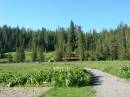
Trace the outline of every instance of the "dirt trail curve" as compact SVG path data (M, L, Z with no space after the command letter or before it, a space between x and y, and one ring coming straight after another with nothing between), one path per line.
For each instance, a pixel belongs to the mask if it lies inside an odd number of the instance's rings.
M13 87L11 88L7 87L0 87L0 97L37 97L49 90L51 88L41 87Z
M96 97L130 97L130 83L124 80L117 77L111 75L107 73L103 72L99 70L93 69L86 69L90 71L93 76L94 86L94 87L96 91Z

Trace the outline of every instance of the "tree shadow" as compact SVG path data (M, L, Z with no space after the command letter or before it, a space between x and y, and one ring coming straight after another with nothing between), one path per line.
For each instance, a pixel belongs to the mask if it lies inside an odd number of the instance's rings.
M91 72L92 71L86 70L86 73L90 75L91 77L90 85L94 85L92 86L98 85L102 85L102 80L99 79L104 76L98 76Z

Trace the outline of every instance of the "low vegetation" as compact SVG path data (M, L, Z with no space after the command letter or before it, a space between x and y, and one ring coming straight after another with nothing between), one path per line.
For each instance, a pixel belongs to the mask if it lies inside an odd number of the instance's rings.
M97 61L93 62L89 61L91 62L83 62L82 67L86 67L91 68L98 69L111 74L122 78L127 80L130 81L130 61Z
M88 85L90 83L91 79L90 75L86 74L83 70L84 69L74 68L76 67L66 68L57 67L55 68L49 68L45 70L36 71L38 70L36 70L32 72L24 73L12 73L14 72L2 73L0 75L0 83L1 83L8 86L12 87L13 86L21 86L25 85L30 86L39 86L41 85L61 87L73 86L74 87L78 86L79 87Z
M130 66L125 65L121 67L120 72L120 76L125 78L129 78L130 80Z
M47 62L41 63L14 63L0 64L0 85L9 86L49 86L56 87L54 88L43 95L40 97L93 97L94 93L95 94L94 90L92 86L88 86L91 79L90 80L90 75L84 73L83 69L86 68L91 68L98 69L111 74L128 80L129 82L130 80L130 61L88 61L84 62L61 62L45 63ZM78 84L82 82L84 83L80 84ZM83 80L78 80L81 79Z
M81 88L75 87L65 87L55 88L52 90L51 90L43 95L39 97L94 97L95 93L95 92L91 86L87 86L85 87L79 87Z

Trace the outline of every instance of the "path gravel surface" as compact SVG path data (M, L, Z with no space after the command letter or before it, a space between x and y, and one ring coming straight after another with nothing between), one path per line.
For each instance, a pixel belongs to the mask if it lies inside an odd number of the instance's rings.
M89 70L89 73L90 71L93 76L94 86L94 87L96 91L96 97L130 97L130 83L124 80L117 77L111 75L107 73L103 72L99 70L93 69L86 69Z
M11 88L7 87L0 87L0 97L37 97L49 90L51 88L43 87L13 87Z

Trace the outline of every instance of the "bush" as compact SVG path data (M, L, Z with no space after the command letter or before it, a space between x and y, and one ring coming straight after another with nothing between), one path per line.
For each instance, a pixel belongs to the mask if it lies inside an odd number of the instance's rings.
M56 51L56 61L62 61L63 56L63 52L61 51Z
M121 67L120 72L119 72L121 76L124 75L122 76L127 78L130 77L130 67L129 67L125 65Z

